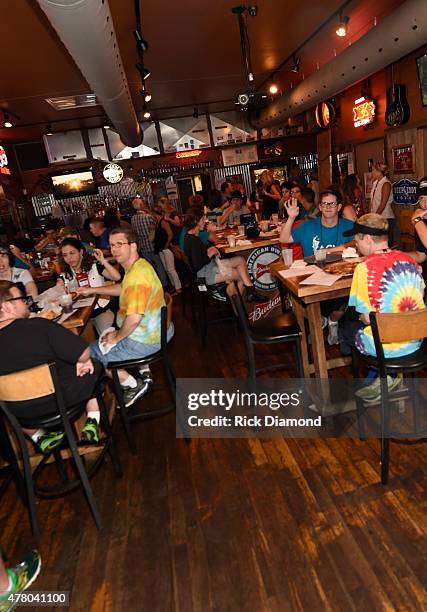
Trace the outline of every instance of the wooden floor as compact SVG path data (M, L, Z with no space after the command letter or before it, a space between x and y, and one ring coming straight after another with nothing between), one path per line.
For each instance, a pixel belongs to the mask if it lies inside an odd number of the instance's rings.
M64 500L42 501L37 505L43 535L39 544L44 566L34 588L45 590L70 590L72 611L125 611L166 612L328 610L338 611L427 610L427 476L427 445L421 442L414 445L392 443L390 482L386 488L378 482L378 443L347 439L313 440L194 440L189 446L175 438L174 416L170 415L162 419L134 425L138 440L138 456L129 455L119 423L116 424L125 476L115 481L110 463L105 464L92 482L105 525L101 532L97 532L82 494L78 491ZM245 364L241 341L228 324L214 330L204 351L177 307L177 331L171 351L179 376L244 376ZM14 561L33 544L26 512L10 487L0 507L0 543Z

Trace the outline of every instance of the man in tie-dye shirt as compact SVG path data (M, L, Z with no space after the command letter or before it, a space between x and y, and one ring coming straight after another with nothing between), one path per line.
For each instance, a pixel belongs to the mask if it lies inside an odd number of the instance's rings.
M106 367L107 363L142 358L150 355L160 350L161 309L165 304L162 285L154 269L149 262L139 257L136 236L132 230L127 228L117 228L110 232L109 241L112 254L116 260L126 271L121 284L102 287L78 289L80 293L87 294L93 291L101 295L119 296L119 309L116 320L118 329L107 333L98 341L91 344L92 357L102 362ZM148 388L148 376L135 378L125 370L119 369L118 374L120 382L124 390L125 405L130 407ZM168 339L173 335L173 325L168 331Z
M372 332L369 322L369 313L373 311L385 313L396 313L424 309L424 283L421 271L414 259L407 254L397 250L389 250L387 241L388 223L379 214L372 213L361 216L354 225L354 229L343 234L349 236L355 234L356 242L359 253L366 257L355 269L350 292L349 303L360 315L360 325L354 338L356 349L365 354L376 355ZM398 357L412 353L420 347L422 339L419 340L384 344L384 357L389 358Z

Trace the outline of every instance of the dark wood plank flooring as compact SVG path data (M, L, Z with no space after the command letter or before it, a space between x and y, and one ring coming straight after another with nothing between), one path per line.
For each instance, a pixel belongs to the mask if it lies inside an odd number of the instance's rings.
M103 531L97 532L81 491L54 501L41 500L38 504L42 535L39 545L43 560L43 570L34 588L45 590L70 590L72 611L202 612L356 610L427 610L427 541L426 488L427 444L392 444L390 482L385 488L378 481L378 443L347 439L301 440L194 440L190 446L175 437L174 415L134 425L138 441L138 455L134 458L127 449L120 423L116 424L125 477L116 481L109 462L104 465L92 482L104 522ZM246 368L241 339L230 324L210 329L208 347L202 350L188 320L183 319L177 303L175 320L177 329L171 352L179 376L194 377L245 376ZM33 544L26 512L11 486L0 504L0 543L14 561ZM349 375L344 369L336 375Z

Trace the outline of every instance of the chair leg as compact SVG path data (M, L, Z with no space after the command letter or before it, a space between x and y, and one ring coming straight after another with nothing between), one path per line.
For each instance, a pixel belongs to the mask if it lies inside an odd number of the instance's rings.
M251 381L256 381L256 361L253 343L247 338L245 338L247 351L248 363L248 376Z
M69 482L69 478L67 474L63 459L62 458L61 451L57 448L53 450L53 455L55 460L55 464L57 468L59 474L63 483L67 483Z
M380 459L381 463L381 481L383 485L386 485L388 481L389 465L389 428L390 414L388 398L388 390L387 379L381 377L381 455Z
M389 463L389 444L390 440L387 438L382 438L381 441L381 482L384 486L388 483Z
M97 395L97 399L100 410L100 417L101 425L108 437L107 443L108 447L108 450L116 477L121 477L123 474L120 460L113 435L112 428L109 421L107 408L105 402L102 391Z
M300 379L304 379L304 374L302 361L301 344L301 339L299 336L293 344L294 353L296 361L296 364L297 374Z
M102 528L102 522L93 491L89 481L87 473L84 467L82 459L79 454L74 435L69 421L67 417L63 417L64 432L73 457L74 462L84 490L86 495L87 500L95 522L96 526L99 530Z
M120 410L119 410L125 433L128 443L130 449L132 454L136 455L136 446L134 437L131 429L129 417L127 409L125 406L122 389L120 383L117 370L113 368L112 373L113 382L115 394Z
M202 348L206 346L207 334L207 320L206 301L204 296L200 296L200 335Z

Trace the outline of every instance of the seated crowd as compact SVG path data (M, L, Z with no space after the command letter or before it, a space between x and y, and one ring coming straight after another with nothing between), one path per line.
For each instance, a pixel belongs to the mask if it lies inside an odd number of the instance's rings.
M364 260L356 266L349 297L322 303L322 313L329 328L328 339L330 344L340 343L344 355L355 345L362 353L375 354L368 312L397 312L424 308L424 280L418 264L427 261L427 177L418 183L418 206L412 217L418 241L415 253L405 253L390 246L389 220L377 212L367 211L351 202L348 193L344 209L342 193L332 187L320 193L297 180L281 186L272 181L268 171L250 198L227 182L213 193L208 207L200 196L194 196L184 217L174 210L166 198L161 198L151 211L142 197L135 198L132 203L134 213L129 223L121 219L117 211L112 211L103 219L92 217L87 219L82 229L63 228L59 232L51 227L36 244L17 235L14 245L0 248L0 341L11 350L0 352L0 374L10 373L52 361L56 362L67 405L71 405L77 398L87 400L87 420L81 438L88 443L99 441L99 409L93 394L96 383L107 364L149 356L160 349L160 312L165 303L164 289L176 295L188 281L202 282L214 290L222 283L235 280L247 303L266 299L255 289L243 256L226 256L218 247L217 228L223 224L238 225L242 215L265 217L265 203L284 218L280 231L281 245L299 245L299 256L310 257L318 248L330 253L341 252L346 246L354 245ZM37 287L31 275L34 263L23 255L37 248L58 255L55 265L56 282L59 287L82 296L96 295L98 299L92 317L99 338L90 345L58 324L46 320L29 318L28 302L37 297ZM117 373L123 389L126 406L130 406L147 391L152 380L150 370L144 369L135 376L121 368ZM27 431L39 449L45 451L61 443L63 432ZM420 342L408 342L385 347L386 357L405 355L418 349ZM353 181L347 189L360 204L357 181ZM174 335L172 324L168 332L168 340ZM351 205L352 213L342 214ZM20 409L24 415L27 408L24 404ZM40 406L40 410L50 410L49 406Z

